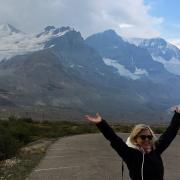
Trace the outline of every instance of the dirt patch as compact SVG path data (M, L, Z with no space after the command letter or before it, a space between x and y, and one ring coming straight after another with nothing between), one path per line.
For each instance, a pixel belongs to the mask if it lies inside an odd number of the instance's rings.
M56 140L54 139L41 139L43 140L39 140L31 143L27 145L27 146L20 149L19 153L24 155L37 154L45 153L47 149L49 146L50 145Z

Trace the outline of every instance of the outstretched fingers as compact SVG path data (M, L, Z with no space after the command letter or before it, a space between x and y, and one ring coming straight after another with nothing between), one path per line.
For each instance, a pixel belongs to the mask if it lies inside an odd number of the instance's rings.
M84 118L89 121L94 123L98 123L102 121L102 119L99 113L95 113L97 114L95 116L89 115L85 115Z
M180 113L180 109L179 109L178 105L171 107L171 111L174 112Z

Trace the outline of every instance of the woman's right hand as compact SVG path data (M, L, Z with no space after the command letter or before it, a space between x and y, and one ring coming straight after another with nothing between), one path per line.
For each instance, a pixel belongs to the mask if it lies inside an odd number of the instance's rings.
M102 118L99 113L95 113L97 114L95 116L89 115L85 115L85 119L96 124L100 123L102 120Z
M180 113L180 110L178 105L171 107L171 111L173 112Z

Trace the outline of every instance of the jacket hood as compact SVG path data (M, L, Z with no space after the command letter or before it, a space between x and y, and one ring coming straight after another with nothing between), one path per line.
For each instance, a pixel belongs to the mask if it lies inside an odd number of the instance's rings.
M129 147L139 150L140 150L140 148L132 143L130 140L130 137L128 137L126 141L126 143L128 146Z

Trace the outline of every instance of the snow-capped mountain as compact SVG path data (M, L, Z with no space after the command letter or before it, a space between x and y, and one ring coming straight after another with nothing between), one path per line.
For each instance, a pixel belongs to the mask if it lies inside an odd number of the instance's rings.
M80 33L72 28L68 27L55 28L54 26L48 26L42 32L35 35L26 34L18 31L7 33L0 40L0 102L0 106L33 107L57 107L58 111L62 111L63 116L74 117L81 117L86 113L102 112L107 118L120 119L130 119L149 120L153 117L157 117L157 111L164 112L170 105L180 102L179 93L180 85L180 81L179 77L167 71L161 63L153 60L151 55L147 49L130 44L112 30L108 30L104 32L95 34L84 40ZM171 82L176 82L176 89L174 86ZM8 32L6 28L2 28L4 32Z
M45 27L44 31L36 36L38 38L43 36L58 37L59 37L63 35L67 32L71 31L75 31L73 30L75 29L68 27L55 28L54 26L48 26L46 27Z
M44 41L39 41L43 47L42 49L29 53L29 49L22 54L14 56L5 61L0 61L0 104L19 107L26 106L30 107L34 106L49 107L60 107L67 111L66 116L71 116L74 111L76 116L82 112L91 112L98 109L109 114L111 110L106 107L107 103L112 99L116 99L113 94L115 94L117 84L119 79L114 74L113 69L105 65L100 55L92 48L86 45L80 33L74 30L69 30L69 28L61 28L47 27L44 32L32 37L31 41L32 43L32 38L36 43L41 37ZM97 99L99 99L100 106L96 103ZM118 105L116 100L112 102ZM111 89L110 83L113 87ZM83 116L81 114L78 118Z
M22 32L11 25L9 24L1 24L0 27L0 37L8 36L14 34L22 33Z
M138 47L123 40L123 38L121 37L112 30L107 30L107 31L100 33L98 33L89 37L86 39L86 43L94 48L100 53L103 58L105 64L111 66L116 69L120 76L123 76L134 80L144 78L151 78L157 73L163 73L163 76L169 74L166 70L161 63L154 61L149 53L146 49L139 47Z
M161 38L144 39L140 39L134 38L136 39L130 39L129 42L135 44L136 46L144 48L148 50L155 62L156 61L162 63L166 69L170 72L175 74L180 75L180 49L173 45Z
M56 28L52 26L49 26L45 28L43 32L37 35L35 34L27 34L23 33L12 26L8 24L4 24L0 26L0 52L1 50L0 56L0 60L6 60L11 58L17 55L21 55L33 52L42 50L48 47L45 47L45 43L49 41L54 38L62 36L69 31L73 31L74 30L68 27Z
M129 87L133 87L134 93L133 98L130 94L131 99L137 97L136 104L140 103L144 104L162 102L166 104L167 100L177 99L178 95L178 90L180 87L180 79L175 75L167 70L162 63L153 59L151 54L148 49L144 48L144 46L137 46L137 43L142 43L142 40L136 40L136 45L130 43L123 38L118 35L112 30L108 30L101 33L94 34L86 39L86 43L90 46L97 50L103 58L104 63L108 66L114 68L116 75L126 79L126 83L128 83ZM176 82L176 86L175 88L172 82ZM119 87L123 87L123 83L121 83ZM163 45L164 45L161 41L161 49Z

